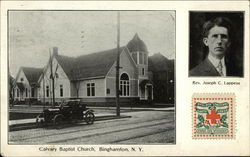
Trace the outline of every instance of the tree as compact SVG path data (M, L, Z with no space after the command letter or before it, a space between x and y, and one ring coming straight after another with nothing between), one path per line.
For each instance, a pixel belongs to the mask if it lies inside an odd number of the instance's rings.
M14 98L14 90L13 92L15 85L15 80L9 73L9 92L10 104L15 105L13 104Z
M76 97L79 98L79 94L80 84L80 80L79 80L81 73L81 71L78 63L76 63L75 66L72 66L72 71L71 69L72 77L72 82L74 86L74 87L76 90Z

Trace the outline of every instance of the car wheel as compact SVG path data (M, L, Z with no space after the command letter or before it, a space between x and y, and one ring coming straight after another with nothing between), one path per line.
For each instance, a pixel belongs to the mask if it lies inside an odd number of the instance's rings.
M89 113L86 113L85 118L86 123L89 124L93 124L95 119L95 115L91 112L87 112Z
M53 120L53 124L56 126L60 125L61 123L62 125L63 116L61 115L56 115Z
M43 126L43 122L44 124L43 120L40 120L40 116L42 115L38 115L36 118L36 126L41 127L39 126Z

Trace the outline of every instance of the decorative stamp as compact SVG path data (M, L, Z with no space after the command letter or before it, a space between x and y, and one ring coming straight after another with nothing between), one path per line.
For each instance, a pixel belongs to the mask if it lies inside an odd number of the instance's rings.
M235 112L234 107L235 109L235 96L234 94L222 93L217 93L213 94L207 93L195 93L192 98L192 103L193 115L192 113L193 119L193 138L198 139L206 139L210 138L223 139L230 139L234 138L235 134L234 135L235 125L235 117L234 119Z

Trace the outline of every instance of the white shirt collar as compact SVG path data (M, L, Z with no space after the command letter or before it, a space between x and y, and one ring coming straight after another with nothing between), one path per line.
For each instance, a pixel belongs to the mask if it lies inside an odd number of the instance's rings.
M224 76L226 76L226 68L225 61L225 57L224 57L221 59L220 59L213 57L209 52L208 57L209 60L217 70L219 73L218 66L218 65L221 60L222 66L223 77Z

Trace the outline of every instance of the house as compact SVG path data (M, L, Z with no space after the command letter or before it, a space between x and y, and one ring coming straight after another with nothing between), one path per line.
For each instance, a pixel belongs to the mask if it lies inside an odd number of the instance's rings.
M33 100L37 100L38 94L39 85L38 80L42 72L43 68L22 67L21 67L18 72L14 83L13 94L14 100L21 101L21 102Z
M154 87L154 102L161 103L168 103L173 104L175 100L175 81L174 66L174 62L173 58L172 60L167 59L166 57L159 53L158 53L151 56L149 58L149 71L151 71L153 76L151 80L152 80Z

